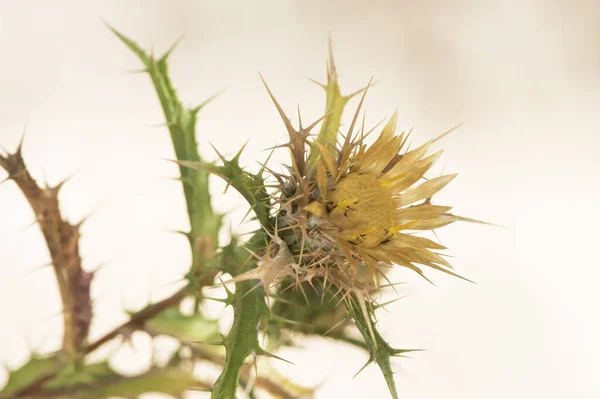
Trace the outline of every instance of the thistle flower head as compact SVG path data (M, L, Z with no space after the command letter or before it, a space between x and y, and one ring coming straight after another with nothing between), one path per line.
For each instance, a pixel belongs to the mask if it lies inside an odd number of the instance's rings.
M436 229L460 220L478 222L449 213L452 207L432 203L432 198L457 175L426 176L443 151L428 154L431 145L454 129L411 150L407 148L408 132L396 133L397 113L393 114L372 144L368 145L365 140L375 129L365 132L364 117L360 127L357 122L369 86L353 94L363 93L346 135L332 133L323 129L315 140L310 131L321 121L326 126L330 115L326 115L304 128L299 114L299 128L294 127L264 80L266 88L288 131L290 160L282 174L265 167L276 181L275 190L270 193L273 212L274 229L264 226L271 239L263 253L254 255L259 259L258 267L235 277L235 281L254 279L260 280L268 296L271 288L284 286L304 288L308 284L323 294L330 291L344 301L354 296L366 320L370 319L363 304L373 302L372 294L382 288L382 280L387 280L386 271L396 266L409 268L428 280L421 268L426 266L463 279L453 271L450 264L439 251L446 247L421 235L424 231ZM345 103L351 96L340 97L334 63L330 58L331 67L328 71L328 105L330 89ZM296 284L281 284L286 278ZM336 130L341 116L337 114Z
M348 132L339 144L317 140L309 141L310 131L321 119L306 128L295 129L268 87L264 83L288 130L291 160L286 173L271 172L278 181L273 199L279 206L276 216L277 226L267 253L262 259L259 268L240 278L260 278L268 286L288 277L294 278L298 284L305 282L312 284L316 278L335 287L343 298L351 293L366 298L379 287L385 269L397 265L409 268L425 277L420 264L460 277L451 271L451 266L439 251L446 247L417 234L425 230L433 230L464 218L449 213L451 207L432 204L432 198L457 175L452 174L426 179L425 175L439 157L442 151L427 156L430 145L447 133L410 151L406 149L407 133L396 134L397 113L391 117L373 144L368 146L364 139L373 131L365 133L364 120L361 128L355 129L366 90L354 116Z

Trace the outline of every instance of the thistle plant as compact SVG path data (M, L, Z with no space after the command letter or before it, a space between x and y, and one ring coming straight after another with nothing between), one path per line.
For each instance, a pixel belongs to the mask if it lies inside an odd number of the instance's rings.
M366 129L362 108L371 83L349 95L342 95L331 47L325 84L318 83L326 92L324 115L309 125L294 126L261 75L264 84L290 140L271 151L288 150L290 160L278 172L266 159L257 173L249 172L239 163L243 148L230 160L216 151L217 162L209 162L199 155L196 131L197 115L212 98L191 109L183 106L168 75L168 61L173 48L157 59L118 31L111 30L140 60L155 88L172 141L191 229L182 234L191 246L192 260L184 287L169 297L130 315L130 320L93 342L87 339L93 315L90 291L95 275L83 269L78 247L80 223L64 221L59 206L60 187L43 187L29 174L20 149L0 156L0 164L19 187L33 209L48 246L63 305L64 332L62 349L55 353L34 356L20 368L11 371L0 397L136 397L147 392L160 392L180 398L187 390L205 390L212 399L247 397L307 398L315 396L314 388L295 385L277 374L268 363L283 360L275 354L279 348L295 345L298 336L324 336L361 348L369 358L364 367L373 362L381 369L392 398L398 398L391 360L413 350L393 348L378 331L375 321L382 291L394 285L387 273L394 267L407 267L428 280L422 268L431 268L460 278L440 251L447 248L421 234L460 221L479 222L450 212L452 207L434 204L433 199L456 175L425 176L442 153L427 154L432 144L450 132L445 133L411 150L407 144L410 132L396 132L397 113L380 128ZM155 336L166 335L177 339L180 347L166 364L156 364L146 373L126 378L112 369L107 361L90 363L88 355L113 339L125 340L137 329ZM261 225L250 237L232 236L228 243L219 242L219 233L223 228L223 216L212 208L209 184L211 174L222 179L248 202L248 215ZM219 334L218 321L205 316L201 305L207 301L218 301L233 308L233 325L226 335ZM220 371L216 380L192 372L197 361L209 362ZM361 97L358 106L351 114L347 130L341 125L350 98ZM222 300L208 296L209 287L223 287L227 295ZM181 301L193 297L194 307L192 314L181 311ZM370 135L377 136L372 144L366 144ZM361 340L350 332L358 329Z

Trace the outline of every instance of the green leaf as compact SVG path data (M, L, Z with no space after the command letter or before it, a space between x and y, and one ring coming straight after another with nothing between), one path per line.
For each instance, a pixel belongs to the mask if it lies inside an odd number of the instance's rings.
M167 60L173 50L174 46L161 57L157 59L151 54L147 53L135 42L113 28L108 26L115 34L144 64L144 71L149 74L161 104L174 148L177 160L184 161L201 162L196 135L196 128L197 114L214 96L195 108L187 108L183 106L169 78ZM218 236L222 223L222 215L216 213L211 204L211 198L209 190L209 174L205 171L181 167L179 168L191 229L189 236L193 251L193 270L206 261L198 251L194 250L194 243L197 237L209 237L212 241L212 250L218 247Z
M248 203L255 214L260 224L268 230L272 230L273 223L269 216L270 202L270 198L266 191L264 179L261 174L253 174L242 169L239 164L239 154L230 161L221 156L223 162L222 166L204 162L197 162L179 161L178 164L184 167L200 171L204 171L220 177L226 181L228 186L232 187L241 194Z
M366 364L361 368L357 374L371 363L377 363L381 370L393 399L399 399L394 378L390 358L396 356L400 356L405 353L419 350L412 350L394 349L383 338L378 331L372 319L370 314L365 317L357 298L353 295L350 300L346 302L346 307L351 318L355 320L356 325L363 338L367 344L370 353L370 357ZM367 302L366 306L367 310L370 306Z
M97 395L103 397L110 397L114 396L130 398L135 398L139 395L151 392L157 392L177 396L190 389L195 389L210 388L207 384L200 382L194 377L192 372L176 368L171 369L154 369L142 375L129 378L123 378L112 383L99 388L93 391Z
M329 61L327 67L327 84L322 84L310 79L325 90L326 94L326 115L322 123L320 131L316 139L317 142L325 146L329 145L336 148L337 138L344 110L349 100L365 90L365 88L356 91L348 95L343 96L340 89L337 70L335 64L331 42L330 39L329 46ZM309 159L309 165L314 164L320 153L315 144L312 144Z
M63 365L58 355L53 355L46 357L33 357L21 367L15 370L9 372L8 381L0 393L0 398L9 398L11 397L40 379L44 378L46 376L50 376L57 372Z
M90 386L101 382L119 377L119 376L110 366L106 360L104 362L80 365L72 364L63 369L49 382L45 385L44 390L46 392L50 392L64 389Z
M170 308L144 323L147 331L153 334L162 334L171 336L188 343L195 342L212 342L220 338L218 320L208 320L202 314L198 313L191 315L184 315L178 308Z

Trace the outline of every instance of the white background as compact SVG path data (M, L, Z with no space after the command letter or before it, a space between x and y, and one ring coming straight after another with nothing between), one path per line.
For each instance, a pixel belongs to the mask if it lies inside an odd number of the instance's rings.
M126 73L140 67L138 60L103 26L102 18L146 47L162 53L185 31L185 37L171 58L171 75L184 101L195 105L226 86L226 92L201 113L198 129L202 154L214 159L208 140L226 154L232 154L251 137L242 160L253 167L268 154L261 150L285 139L285 130L258 78L259 69L291 117L300 103L305 122L317 118L324 109L324 92L303 77L324 80L328 31L333 37L342 90L347 93L363 86L372 76L381 80L366 100L367 121L372 125L399 109L399 129L415 128L412 141L416 145L463 121L465 125L436 145L446 150L437 167L460 175L438 196L438 202L455 206L455 213L503 224L504 228L459 224L438 230L458 272L478 282L476 286L430 271L437 288L408 272L398 271L392 276L407 283L399 291L412 294L380 314L380 330L396 347L428 349L396 363L395 371L401 398L600 398L600 336L597 241L599 216L600 52L600 7L597 1L330 1L229 1L215 2L187 1L0 1L0 143L12 151L27 123L24 155L34 176L53 184L77 171L62 193L62 210L73 222L96 210L83 230L82 253L87 271L106 264L97 274L93 286L96 316L90 337L95 339L124 320L123 308L135 310L172 292L191 261L186 241L168 231L188 227L180 186L166 178L177 175L174 166L164 160L174 157L163 121L159 105L147 76ZM34 219L32 213L13 182L0 186L0 360L14 369L33 352L57 350L61 335L60 304L51 268L35 269L49 260L37 227L26 228ZM297 366L284 368L295 380L313 384L326 380L317 398L387 398L387 389L376 365L350 380L367 358L365 353L326 341L310 341L305 349L284 352ZM151 345L143 333L134 338L134 349L111 350L114 367L129 374L150 365ZM234 210L230 220L237 232L251 229L237 224L247 209L235 194L221 195L223 186L215 179L215 205L220 210ZM162 352L170 345L166 341L157 345Z

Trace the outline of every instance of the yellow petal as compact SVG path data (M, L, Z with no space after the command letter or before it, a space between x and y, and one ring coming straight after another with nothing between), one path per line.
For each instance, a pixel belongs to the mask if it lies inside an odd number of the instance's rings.
M304 207L304 210L309 212L317 216L323 216L327 213L326 212L324 204L320 203L321 202L314 201Z
M444 214L434 219L420 220L414 225L410 228L413 230L431 230L445 226L459 220L459 217L452 215Z
M433 141L432 139L421 146L413 150L402 155L401 159L382 177L389 178L398 174L403 172L401 171L406 168L413 163L421 159L426 153Z
M337 172L337 167L335 158L330 149L327 148L320 143L319 142L315 142L321 154L323 160L331 176L335 179L337 176L338 170Z
M415 260L418 263L430 266L435 263L445 266L452 269L451 264L439 255L427 249L419 248L413 248L414 252L411 255Z
M421 179L424 175L427 172L440 156L442 151L439 151L432 155L411 164L406 164L406 168L401 169L405 172L400 176L405 176L404 178L396 180L394 182L391 186L391 190L393 194L399 193L411 186ZM387 172L384 176L390 176Z
M316 163L317 172L316 173L317 187L318 185L321 200L325 199L327 195L328 187L327 178L326 167L322 161L318 160Z
M422 204L424 205L413 206L406 208L400 209L396 211L396 219L406 219L419 220L437 218L441 215L452 209L451 207L426 204Z
M446 247L431 240L424 237L416 236L411 234L397 233L396 238L392 241L392 245L403 246L410 246L414 248L425 248L438 249L442 250L447 248Z
M389 232L393 237L399 231L409 229L413 228L411 227L418 223L418 221L412 221L404 224L392 226L389 230Z
M431 165L423 165L419 167L416 167L409 172L402 178L398 180L393 182L390 187L390 191L392 195L400 193L413 185L420 180L429 169Z
M349 234L345 234L341 237L348 241L355 242L360 240L364 240L364 236L368 234L372 233L376 230L376 226L371 226L367 228L357 232L347 233Z
M437 177L425 182L418 186L409 190L404 193L399 195L398 200L400 206L408 205L417 201L432 197L436 193L444 187L458 175L456 174Z
M383 129L381 133L379 138L384 140L388 140L392 138L395 132L396 127L397 123L397 109L392 116Z

